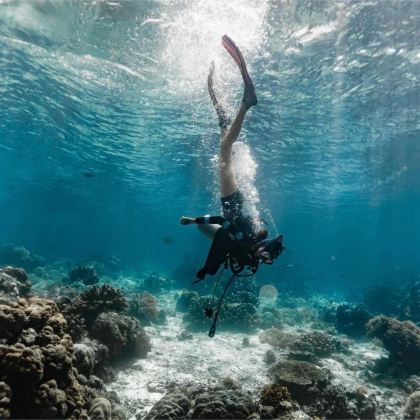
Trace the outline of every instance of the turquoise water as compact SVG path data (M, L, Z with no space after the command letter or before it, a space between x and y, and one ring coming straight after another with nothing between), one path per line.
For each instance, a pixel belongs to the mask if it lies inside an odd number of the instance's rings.
M315 289L344 290L375 282L409 281L420 274L419 66L420 65L418 1L278 1L272 0L190 1L0 1L0 206L1 216L0 243L20 244L51 261L70 258L81 261L94 255L113 256L148 270L170 273L186 259L194 271L204 262L209 243L192 227L179 226L180 215L219 214L217 173L215 167L219 138L217 123L205 86L209 62L216 61L216 90L233 115L242 95L241 75L220 44L221 35L228 33L243 51L256 85L259 103L247 117L236 156L242 186L253 198L252 204L269 223L270 233L283 232L287 250L272 268L264 267L259 274L274 282L303 280ZM170 245L162 241L167 235L174 240Z

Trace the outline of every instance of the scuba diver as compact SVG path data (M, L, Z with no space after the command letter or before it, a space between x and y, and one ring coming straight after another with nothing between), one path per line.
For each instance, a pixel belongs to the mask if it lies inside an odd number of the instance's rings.
M244 84L244 94L240 108L234 120L229 119L226 112L217 99L213 89L214 62L211 63L208 79L208 91L217 114L221 131L220 158L219 164L222 214L221 216L205 216L193 218L182 216L179 222L184 225L197 224L199 230L211 240L212 244L204 266L197 273L198 280L192 283L197 283L204 279L207 274L212 275L216 274L219 268L223 263L225 268L230 268L233 274L226 286L219 303L209 335L210 337L214 336L216 323L221 303L226 291L236 276L241 277L247 277L256 273L260 263L271 264L284 251L282 234L270 241L267 230L258 228L256 222L249 216L244 215L242 211L244 198L238 186L232 166L232 146L239 136L246 113L251 107L257 105L257 99L254 87L243 57L239 49L230 37L225 34L222 38L222 44L238 65ZM207 318L213 316L213 309L209 308L205 310ZM240 275L246 268L250 274Z

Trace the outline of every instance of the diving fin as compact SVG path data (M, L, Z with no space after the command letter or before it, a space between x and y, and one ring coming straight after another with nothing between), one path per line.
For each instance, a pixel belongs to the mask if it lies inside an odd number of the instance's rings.
M256 95L254 86L251 78L247 70L246 64L241 52L232 39L227 35L222 36L222 44L223 46L236 62L240 70L244 83L245 87L243 101L248 110L252 106L257 105L258 101Z

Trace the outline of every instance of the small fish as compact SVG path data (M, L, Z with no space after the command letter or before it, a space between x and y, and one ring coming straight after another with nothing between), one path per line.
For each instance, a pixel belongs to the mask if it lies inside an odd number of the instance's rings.
M167 236L162 239L163 241L166 245L173 244L174 242L173 238L168 236Z
M88 172L84 172L84 177L89 178L96 178L96 174L92 172L86 171Z

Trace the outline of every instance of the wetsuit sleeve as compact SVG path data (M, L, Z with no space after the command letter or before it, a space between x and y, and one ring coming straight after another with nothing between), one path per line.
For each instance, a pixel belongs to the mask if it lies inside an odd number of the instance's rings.
M195 219L195 223L198 224L218 224L223 225L226 219L221 216L203 216L201 217L196 217Z

